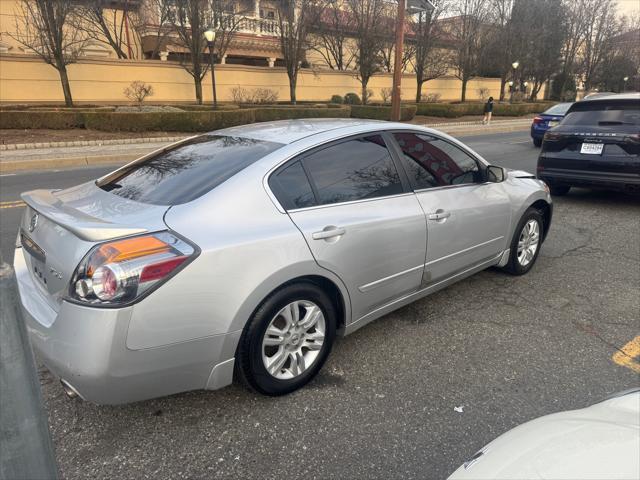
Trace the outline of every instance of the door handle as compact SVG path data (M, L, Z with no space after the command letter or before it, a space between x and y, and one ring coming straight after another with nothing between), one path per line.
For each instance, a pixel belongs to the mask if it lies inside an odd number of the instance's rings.
M317 240L327 239L344 235L347 231L343 228L328 226L321 231L312 233L312 239Z
M427 218L430 220L434 220L438 221L439 220L443 220L451 216L451 213L443 210L439 210L434 213L432 213L428 214Z

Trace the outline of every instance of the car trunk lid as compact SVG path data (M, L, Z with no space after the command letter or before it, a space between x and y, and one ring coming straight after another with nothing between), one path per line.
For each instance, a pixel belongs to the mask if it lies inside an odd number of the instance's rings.
M54 310L58 311L63 297L67 294L72 275L80 261L94 245L110 239L166 229L163 218L168 207L143 204L113 195L97 187L93 181L69 189L57 191L45 190L36 190L24 193L22 197L27 205L20 224L20 239L24 252L25 262L38 292Z

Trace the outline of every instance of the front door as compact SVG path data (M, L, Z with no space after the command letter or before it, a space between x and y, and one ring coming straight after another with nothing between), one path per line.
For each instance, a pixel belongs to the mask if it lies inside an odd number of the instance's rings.
M347 286L351 298L353 319L356 320L381 305L417 290L421 283L425 257L426 229L424 214L415 195L403 186L396 166L381 135L374 134L344 140L313 151L278 170L269 182L283 195L293 196L286 207L291 218L304 236L318 264L339 276ZM308 187L299 188L309 180Z
M507 248L511 211L509 198L501 184L485 182L481 163L469 153L453 143L435 136L411 133L395 133L394 137L400 147L403 164L427 218L428 243L426 253L424 283L428 284L439 281L496 258Z

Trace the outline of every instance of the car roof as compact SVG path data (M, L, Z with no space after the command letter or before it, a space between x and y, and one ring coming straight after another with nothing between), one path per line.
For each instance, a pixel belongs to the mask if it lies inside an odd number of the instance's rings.
M395 126L391 122L363 119L322 118L320 119L302 119L255 123L214 131L211 135L221 135L242 137L274 142L285 144L289 144L310 136L334 130L337 135L340 130L355 127L365 127L361 129L366 131L368 125L373 130L382 128L386 129ZM404 124L394 124L396 125L407 126Z
M613 100L640 100L640 93L621 93L617 94L597 94L583 99L581 102L593 102Z

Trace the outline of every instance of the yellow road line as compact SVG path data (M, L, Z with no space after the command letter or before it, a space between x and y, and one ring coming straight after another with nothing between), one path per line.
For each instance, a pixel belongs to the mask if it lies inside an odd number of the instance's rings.
M640 372L640 348L640 335L629 342L612 356L612 360L617 364L628 368L639 374Z
M12 201L10 202L0 202L0 209L13 208L22 207L26 205L23 201Z

